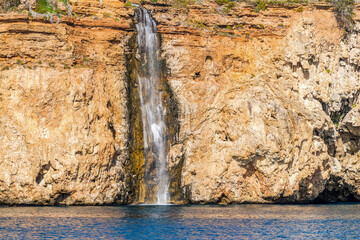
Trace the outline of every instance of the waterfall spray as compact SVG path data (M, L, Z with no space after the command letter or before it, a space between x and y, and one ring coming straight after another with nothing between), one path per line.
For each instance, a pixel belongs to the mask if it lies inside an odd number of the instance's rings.
M169 179L167 167L167 152L166 129L164 109L162 101L161 82L160 49L160 44L156 24L148 11L140 6L136 5L135 16L135 23L137 34L138 55L140 64L137 75L139 87L140 100L143 128L144 150L145 166L149 169L145 169L145 181L155 181L153 185L145 183L145 186L156 188L156 192L157 204L166 204L170 201L168 192L169 184ZM156 175L152 174L151 161L155 161Z

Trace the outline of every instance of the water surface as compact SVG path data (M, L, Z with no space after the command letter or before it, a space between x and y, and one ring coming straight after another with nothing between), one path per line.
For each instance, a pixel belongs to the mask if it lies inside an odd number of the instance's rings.
M326 205L245 205L223 206L137 206L115 207L6 207L0 208L0 239L42 239L46 238L85 239L170 239L267 239L280 238L303 239L358 239L360 235L360 204L330 204Z

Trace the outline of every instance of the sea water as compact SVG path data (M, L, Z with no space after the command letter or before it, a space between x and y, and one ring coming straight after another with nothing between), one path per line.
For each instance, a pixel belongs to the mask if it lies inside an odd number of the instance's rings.
M278 238L301 239L360 239L360 204L289 205L244 205L219 206L215 205L165 206L137 206L81 207L6 207L0 208L0 239L44 239L48 238L89 239L96 239L100 238L109 239L271 239Z

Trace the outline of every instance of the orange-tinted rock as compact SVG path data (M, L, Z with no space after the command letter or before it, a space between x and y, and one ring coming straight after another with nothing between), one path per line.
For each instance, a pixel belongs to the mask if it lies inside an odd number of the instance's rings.
M343 38L343 30L339 29L329 5L308 4L300 11L295 7L272 7L255 14L252 6L239 2L227 13L215 3L207 2L202 6L191 6L179 9L168 6L164 3L145 6L153 11L162 40L162 55L166 63L167 79L179 108L178 119L180 126L179 135L169 151L169 165L172 169L180 165L179 183L183 201L204 203L259 202L306 202L316 199L327 200L326 194L341 192L342 196L331 200L360 199L358 113L359 71L358 54L359 45L357 30ZM132 23L132 8L127 8L123 2L116 1L73 1L74 17L62 16L59 24L52 24L39 18L30 19L26 13L4 13L0 15L0 167L0 202L10 204L104 204L129 202L129 129L131 125L128 112L126 54L130 51L128 43L134 31Z

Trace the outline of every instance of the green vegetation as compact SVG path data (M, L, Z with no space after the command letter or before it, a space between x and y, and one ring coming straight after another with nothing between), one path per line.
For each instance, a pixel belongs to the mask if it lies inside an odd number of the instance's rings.
M299 4L308 3L308 0L271 0L267 1L263 0L259 0L255 1L249 3L254 6L254 11L257 13L261 11L267 10L266 9L267 7L272 6L290 6L294 4ZM302 6L301 6L296 9L297 12L301 12L304 10Z
M54 6L50 4L47 0L38 0L36 1L35 12L42 14L45 13L54 13Z
M192 19L189 21L189 25L194 28L199 29L203 29L207 27L201 22L197 20Z
M9 70L9 66L4 66L2 69L2 71Z
M35 8L33 11L30 7L29 13L29 17L41 17L45 20L50 20L52 23L54 19L54 15L58 17L57 22L61 21L60 20L61 15L65 15L71 16L72 14L72 9L70 5L70 1L68 0L36 0L35 4ZM59 2L63 3L66 8L66 11L64 11L59 8Z
M75 65L74 68L85 68L87 67L83 64L78 64L80 65Z
M22 66L26 64L24 63L19 59L18 59L16 63L19 65L23 65Z
M353 9L355 4L354 0L334 0L332 1L337 20L339 25L344 28L347 32L351 31L354 24L353 16L354 14Z
M174 0L172 3L172 7L177 8L184 8L189 9L189 5L191 5L195 4L195 0Z
M216 3L220 6L222 6L221 11L226 14L229 14L231 9L235 6L235 4L234 0L215 0Z
M303 7L300 7L296 9L296 12L303 12L304 11Z
M230 0L215 0L216 3L221 6L222 5L224 5L230 3Z
M235 26L237 29L243 29L244 28L243 24L239 24Z
M218 32L218 35L221 36L225 36L225 37L229 35L228 33L224 32Z
M358 104L354 104L352 107L352 109L356 107L357 105Z
M265 2L264 2L260 0L256 2L257 6L256 4L254 11L257 13L261 11L267 10L266 9L266 7Z
M266 1L266 4L272 5L289 6L294 5L292 4L297 4L308 3L308 0L269 0L271 1Z
M112 16L108 13L104 13L103 16L105 18L110 18Z
M339 113L335 112L333 113L332 114L331 112L330 117L333 123L334 123L337 127L343 118L344 116L344 114Z
M132 3L127 1L125 4L126 7L133 7Z
M235 2L229 2L227 5L227 9L231 9L235 6Z
M326 69L326 71L329 75L331 73L330 69Z
M126 1L125 6L128 8L136 9L136 6L131 3L132 2ZM151 1L156 2L158 1L154 1L153 0Z

